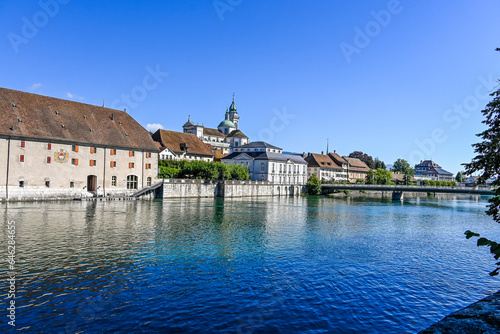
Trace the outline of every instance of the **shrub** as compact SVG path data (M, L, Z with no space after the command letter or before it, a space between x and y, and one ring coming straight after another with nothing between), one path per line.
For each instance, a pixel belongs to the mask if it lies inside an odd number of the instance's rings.
M348 189L344 189L343 191L346 196L349 196L349 190Z
M310 195L320 195L321 193L321 182L314 173L308 179L306 186L307 192Z

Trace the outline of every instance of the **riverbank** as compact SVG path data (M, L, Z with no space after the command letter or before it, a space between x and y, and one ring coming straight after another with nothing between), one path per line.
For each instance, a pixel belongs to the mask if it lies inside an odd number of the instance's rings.
M431 334L454 333L462 333L466 334L471 333L500 333L500 290L494 294L483 299L460 310L452 313L440 321L426 329L419 332L419 334Z

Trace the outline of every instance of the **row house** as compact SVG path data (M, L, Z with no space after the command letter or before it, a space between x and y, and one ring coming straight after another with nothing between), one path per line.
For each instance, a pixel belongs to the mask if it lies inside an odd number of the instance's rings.
M251 181L266 181L278 184L297 185L304 185L307 181L307 163L300 155L288 154L284 154L282 149L262 141L257 141L241 146L232 148L229 155L221 159L221 162L225 164L239 164L248 168Z
M148 132L128 114L122 111L18 91L0 88L0 153L2 157L0 165L0 198L63 198L79 196L125 196L151 185L157 181L157 170L158 148Z
M333 181L354 183L358 180L365 180L370 168L362 161L356 158L341 156L334 151L333 153L323 154L309 153L305 160L308 162L308 176L314 174L323 182Z

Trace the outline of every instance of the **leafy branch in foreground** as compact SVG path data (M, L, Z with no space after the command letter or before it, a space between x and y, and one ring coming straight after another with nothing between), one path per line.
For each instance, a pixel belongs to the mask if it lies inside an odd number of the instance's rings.
M497 178L490 184L496 188L494 196L488 200L489 204L486 213L491 216L495 222L500 223L500 88L491 94L493 98L482 112L485 117L482 123L487 125L488 129L477 135L484 141L472 145L475 149L476 156L473 158L472 162L464 165L466 169L465 174L470 175L476 172L480 173L478 180L478 184L483 184L492 177ZM484 238L478 238L477 246L489 246L491 252L497 261L500 257L500 246L497 242ZM467 239L474 237L480 237L480 234L468 230L465 233ZM500 274L500 262L496 262L497 268L489 274L493 276ZM500 52L500 47L495 50Z

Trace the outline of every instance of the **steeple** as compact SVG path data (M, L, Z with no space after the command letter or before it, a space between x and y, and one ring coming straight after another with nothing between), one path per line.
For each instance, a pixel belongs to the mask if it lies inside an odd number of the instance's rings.
M232 102L229 108L229 117L228 119L232 122L233 122L236 127L237 130L238 128L238 126L239 118L236 106L234 100L235 94L233 91L233 95Z

